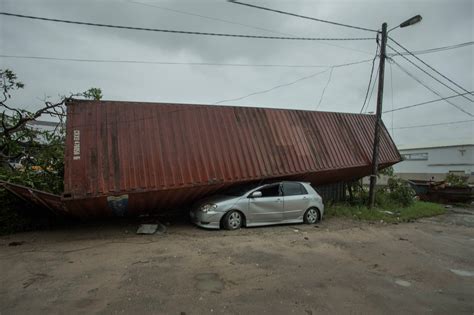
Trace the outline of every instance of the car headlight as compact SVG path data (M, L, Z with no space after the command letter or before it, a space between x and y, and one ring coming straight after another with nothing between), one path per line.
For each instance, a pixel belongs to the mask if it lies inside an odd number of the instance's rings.
M209 211L215 210L217 207L217 205L215 204L205 204L203 205L198 209L205 213Z

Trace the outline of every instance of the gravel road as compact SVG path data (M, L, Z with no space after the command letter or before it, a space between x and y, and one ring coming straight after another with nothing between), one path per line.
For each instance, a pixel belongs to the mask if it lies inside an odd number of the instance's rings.
M146 312L157 314L291 314L341 313L362 314L374 313L395 314L405 313L454 314L474 314L474 224L472 211L454 211L442 216L399 225L371 224L344 219L328 219L316 226L302 225L289 225L228 231L208 231L183 223L172 223L164 235L135 235L136 225L129 223L90 224L52 231L31 232L0 237L0 314L52 314L101 313L105 314Z

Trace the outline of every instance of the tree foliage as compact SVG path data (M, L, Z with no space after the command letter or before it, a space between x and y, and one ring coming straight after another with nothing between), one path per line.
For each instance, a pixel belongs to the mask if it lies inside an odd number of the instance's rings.
M19 81L15 73L8 69L2 70L0 72L0 88L2 95L0 102L1 117L0 140L0 179L55 193L61 193L63 189L64 161L65 122L66 114L66 103L74 98L84 98L98 100L102 98L102 91L98 88L92 88L82 93L72 93L68 96L60 96L58 101L54 102L49 99L45 99L38 110L31 111L8 104L12 97L13 92L24 88L24 84ZM32 122L43 116L48 116L57 122L56 126L50 130L35 128Z
M387 167L383 169L379 170L378 175L379 178L381 176L379 175L384 175L389 177L393 177L394 175L394 170L392 166L388 167Z
M100 100L102 99L102 92L100 88L90 88L90 89L82 93L82 96L87 99Z

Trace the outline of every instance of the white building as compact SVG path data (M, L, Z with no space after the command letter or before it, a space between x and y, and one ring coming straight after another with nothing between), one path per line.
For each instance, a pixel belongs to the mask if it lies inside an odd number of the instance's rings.
M34 120L32 121L27 122L27 126L36 130L43 131L54 131L58 126L59 122L47 121Z
M441 143L412 146L398 146L399 151L404 160L394 166L394 172L403 179L436 180L444 180L447 174L452 173L458 175L469 176L469 182L474 183L474 138L469 141L451 141L448 143Z

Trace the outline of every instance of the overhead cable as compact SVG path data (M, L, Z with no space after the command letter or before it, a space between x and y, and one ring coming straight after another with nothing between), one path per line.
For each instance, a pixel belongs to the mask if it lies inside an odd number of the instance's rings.
M378 80L376 79L372 81L373 82L369 97L368 102L367 100L365 112L366 114L368 111L368 110L372 96L375 90L375 86ZM378 66L377 69L375 76L376 77L374 78L378 78L380 69L380 66Z
M266 7L250 4L238 1L232 0L227 0L232 3L250 7L263 10L269 11L281 14L307 19L323 23L331 24L334 25L349 28L373 32L377 33L378 31L374 29L372 29L351 25L337 22L306 16L302 15L284 11L273 9Z
M157 32L192 35L213 36L223 37L244 38L260 39L283 40L315 41L340 41L363 40L372 40L373 38L350 37L346 38L311 37L288 37L272 36L256 35L240 34L220 33L208 32L190 31L166 29L149 28L128 26L97 23L85 22L69 20L48 18L4 12L0 12L0 15L3 15L12 17L29 19L61 23L83 25L89 26L110 28L131 30L138 31L144 31Z
M330 68L320 72L314 73L310 75L302 77L288 83L281 84L267 89L255 92L253 92L243 96L235 98L222 100L214 103L212 104L219 104L227 102L231 102L241 100L254 95L263 94L274 90L283 87L289 86L301 81L309 79L324 73L328 71L333 68Z
M441 98L446 98L441 95L441 94L430 87L423 82L407 70L404 68L394 60L392 58L392 62L401 70L406 74L419 83L427 89L436 95ZM449 99L444 99L445 102L456 108L460 111L472 117L474 117L474 115L448 100ZM457 96L460 96L458 92Z
M136 1L127 1L130 3L148 7L152 7L157 9L176 13L184 15L192 16L228 24L240 26L248 28L255 29L276 34L289 36L293 36L292 34L284 33L277 31L257 26L242 23L224 19L205 15L195 13L181 10L173 9L154 4Z
M318 103L315 108L316 109L318 109L320 107L325 94L325 92L329 85L331 80L334 68L331 67L327 82L326 83L325 87L324 87L322 92Z
M474 120L464 120L460 121L455 121L442 123L438 123L421 125L405 126L392 128L395 129L408 129L426 127L436 126L449 125L460 124L465 123L474 122Z
M296 68L327 68L332 67L332 65L290 64L254 64L232 63L197 62L184 62L162 61L131 60L107 59L92 59L70 58L49 57L39 56L8 55L0 54L0 58L28 59L39 60L65 61L80 62L103 63L113 63L136 64L146 64L169 65L180 65L203 66L215 66L238 67L273 67ZM369 61L372 59L365 59L351 64L364 63Z
M375 63L375 61L378 55L378 51L379 45L377 40L377 44L375 53L372 63L369 80L366 92L364 101L360 111L360 113L362 113L366 105L367 99L368 99L369 91L371 86L373 75Z
M179 14L197 17L204 19L215 21L223 23L255 29L276 34L294 37L298 37L296 35L284 32L274 30L253 25L237 22L230 20L215 17L182 10L173 9L154 4L141 2L137 1L131 1L129 0L128 3L151 7L161 10L172 12ZM371 55L369 52L359 49L351 47L343 46L338 45L333 43L322 42L319 44L331 46L343 49L355 51Z
M469 91L463 87L433 67L415 55L405 47L393 39L393 38L390 37L388 38L407 53L423 64L430 69L451 83L460 89L465 92ZM473 102L473 100L465 96L463 97Z
M462 95L461 93L434 76L430 73L424 69L405 56L404 55L400 55L398 51L394 48L387 44L387 48L388 47L394 51L403 58L417 68L433 79L447 88L461 96L466 99L472 102L472 100L465 95Z
M301 81L309 79L324 73L330 70L332 71L333 69L343 67L359 64L364 63L370 61L370 59L368 60L360 61L347 63L336 65L331 66L327 69L323 71L311 74L307 76L302 77L290 82L278 85L265 90L255 92L239 97L236 98L223 100L212 103L215 104L220 104L226 102L236 101L241 100L254 95L263 94L274 90L283 87L289 86Z
M383 111L383 113L386 113L398 111L407 109L420 106L429 104L453 98L459 97L462 96L457 94L447 97L445 97L432 100L405 106L397 108L390 110ZM463 93L462 95L473 93L474 91L470 91L470 92Z
M466 47L474 44L474 41L469 41L471 42L468 42L452 45L433 48L421 50L411 51L411 54L417 55L426 54L444 51ZM386 54L390 56L401 55L406 55L410 54L406 52L401 52L398 54L394 53Z

